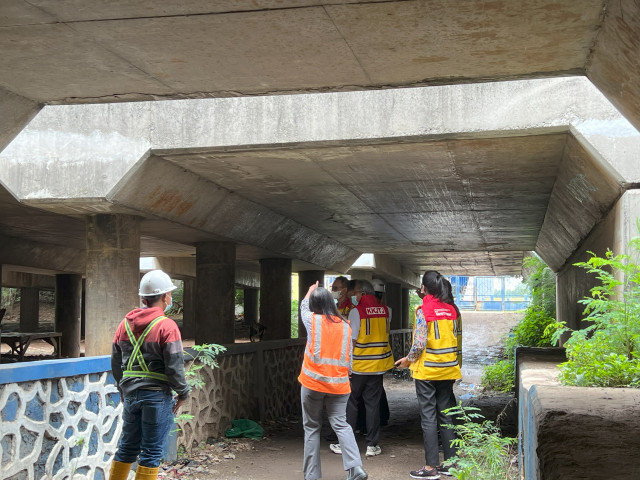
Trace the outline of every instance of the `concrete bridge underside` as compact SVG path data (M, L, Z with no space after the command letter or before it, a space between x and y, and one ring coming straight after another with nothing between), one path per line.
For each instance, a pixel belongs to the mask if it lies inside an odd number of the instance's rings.
M606 222L610 227L597 248L623 243L631 233L626 215L634 209L640 176L637 160L640 153L640 3L588 0L561 4L551 0L462 4L437 1L355 1L332 4L311 1L271 2L163 2L102 3L86 8L74 1L18 0L0 5L0 177L0 261L5 285L18 281L15 273L89 275L91 289L107 282L95 250L103 241L130 253L112 257L118 265L137 255L161 257L178 278L192 278L203 269L233 269L238 284L257 288L266 258L290 262L292 271L345 272L362 252L376 253L378 274L407 288L415 284L418 273L432 267L451 274L518 274L524 253L535 249L556 271L564 272ZM136 299L94 299L94 305L115 305L120 312ZM96 215L115 219L103 232ZM133 228L135 239L128 239L119 229ZM197 261L198 254L209 259L206 267ZM135 284L127 270L118 274Z

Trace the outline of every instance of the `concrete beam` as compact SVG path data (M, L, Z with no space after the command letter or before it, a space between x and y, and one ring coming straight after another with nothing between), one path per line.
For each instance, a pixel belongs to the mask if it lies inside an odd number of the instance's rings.
M33 117L35 117L40 110L41 106L37 103L0 87L0 152L20 133Z
M77 249L62 246L31 241L0 235L0 263L4 264L17 265L51 271L54 273L79 273L84 274L85 268L85 259L84 255L79 255Z
M177 279L192 278L196 278L196 261L195 257L154 257L153 265L153 269L161 269L172 277ZM260 288L260 273L254 272L241 268L235 267L235 285L248 288Z
M588 77L605 95L629 120L636 128L640 129L640 75L636 74L640 71L640 4L636 1L619 1L617 2L607 2L604 20L599 30L591 56L588 60L586 72Z
M55 276L42 275L10 270L11 266L4 265L2 271L2 280L1 284L3 287L10 288L36 287L40 290L55 290Z

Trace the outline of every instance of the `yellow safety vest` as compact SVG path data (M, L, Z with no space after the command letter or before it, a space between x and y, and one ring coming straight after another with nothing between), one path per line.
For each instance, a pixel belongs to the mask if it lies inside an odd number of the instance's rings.
M362 373L375 374L387 372L394 367L394 359L389 343L390 321L387 307L379 304L374 295L364 295L356 308L360 315L360 328L353 352L353 365L352 369L354 373Z

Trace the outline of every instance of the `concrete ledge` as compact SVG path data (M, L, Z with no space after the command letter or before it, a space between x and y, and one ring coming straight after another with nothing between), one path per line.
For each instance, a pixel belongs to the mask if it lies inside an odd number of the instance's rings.
M519 460L522 478L526 480L539 480L594 479L598 478L617 479L640 478L640 389L589 388L560 386L557 380L559 349L551 349L547 352L531 351L517 353L517 380L519 427Z
M32 362L14 363L4 364L0 365L0 384L17 383L38 380L56 379L59 378L96 373L99 374L111 370L110 355L89 357L68 359L46 360L41 360Z

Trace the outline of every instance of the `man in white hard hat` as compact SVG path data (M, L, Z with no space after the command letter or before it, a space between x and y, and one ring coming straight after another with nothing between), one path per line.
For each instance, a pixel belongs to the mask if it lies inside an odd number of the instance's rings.
M185 378L183 350L180 332L176 323L164 314L172 305L172 292L176 287L167 274L160 270L147 272L141 279L139 293L144 307L135 309L128 313L117 328L112 345L111 365L113 374L124 400L122 433L111 469L109 480L127 480L132 463L138 462L135 479L140 480L156 479L163 454L163 447L173 422L173 416L188 397L190 390ZM175 402L172 391L176 393Z

